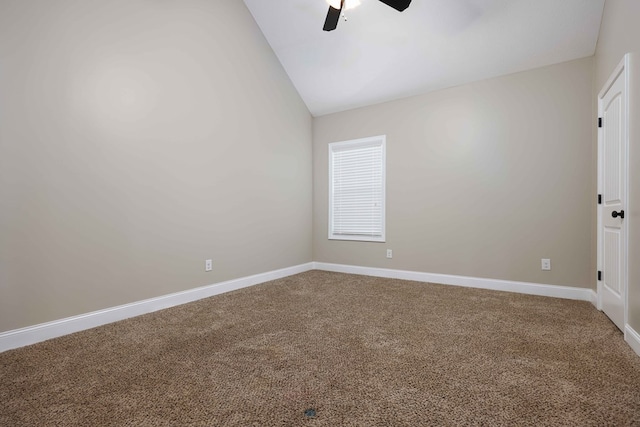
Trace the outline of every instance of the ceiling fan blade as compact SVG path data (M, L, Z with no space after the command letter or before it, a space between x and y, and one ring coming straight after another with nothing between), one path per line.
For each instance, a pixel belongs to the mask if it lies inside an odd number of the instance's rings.
M343 8L337 9L331 6L330 5L323 29L325 31L331 31L336 29L341 13L342 9ZM342 1L341 4L342 7Z
M411 3L411 0L380 0L380 1L389 6L401 12L408 8Z

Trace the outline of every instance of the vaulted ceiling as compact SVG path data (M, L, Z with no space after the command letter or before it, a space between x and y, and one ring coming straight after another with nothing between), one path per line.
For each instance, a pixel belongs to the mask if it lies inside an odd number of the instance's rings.
M336 30L328 32L322 30L328 7L326 0L244 0L259 26L312 114L317 116L414 95L484 79L593 55L596 45L605 0L413 0L409 8L401 13L376 0L363 0L361 5L344 13L348 21L341 19Z

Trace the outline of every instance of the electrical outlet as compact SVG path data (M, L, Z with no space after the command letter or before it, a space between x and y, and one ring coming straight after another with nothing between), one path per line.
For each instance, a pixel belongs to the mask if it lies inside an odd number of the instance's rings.
M209 259L205 261L205 271L208 272L212 271L212 261L213 260Z
M391 259L393 256L393 251L391 249L387 249L386 254L386 258L387 258Z
M545 271L547 271L551 270L551 260L549 259L541 259L541 269Z

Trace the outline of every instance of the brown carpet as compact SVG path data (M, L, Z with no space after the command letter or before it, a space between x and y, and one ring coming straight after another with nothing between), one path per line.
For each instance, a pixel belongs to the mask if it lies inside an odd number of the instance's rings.
M316 271L305 273L0 354L0 426L401 426L498 426L503 425L640 426L640 361L610 321L588 303L533 296ZM306 409L315 409L315 417L306 417Z

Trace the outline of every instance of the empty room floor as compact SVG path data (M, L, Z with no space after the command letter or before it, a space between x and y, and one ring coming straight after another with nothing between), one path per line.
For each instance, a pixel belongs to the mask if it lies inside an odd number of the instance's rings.
M623 340L621 332L588 302L319 271L312 271L104 326L0 354L0 426L73 426L77 425L186 426L389 426L520 425L640 426L640 360Z

